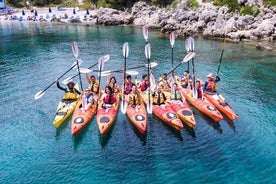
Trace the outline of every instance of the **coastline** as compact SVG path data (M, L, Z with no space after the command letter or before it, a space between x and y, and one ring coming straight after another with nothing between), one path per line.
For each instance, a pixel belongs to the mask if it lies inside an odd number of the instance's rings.
M40 8L32 7L33 12L29 9L17 9L17 12L10 15L4 15L0 16L0 21L1 23L13 21L14 22L45 22L79 24L88 26L93 25L124 26L131 26L140 27L146 25L151 29L157 30L164 34L168 34L174 30L176 36L180 37L195 36L202 36L207 39L221 39L225 37L227 41L236 42L251 42L256 43L256 48L263 50L276 50L274 42L276 39L276 31L274 25L276 25L276 8L265 9L263 17L255 17L248 15L240 15L235 12L229 12L228 7L216 7L210 3L201 3L200 7L196 10L187 9L187 3L183 2L179 3L175 8L167 9L151 6L143 2L138 2L133 6L131 10L122 11L108 8L101 8L87 11L85 10L78 10L78 8L63 8L51 7L51 12L49 12L49 8Z

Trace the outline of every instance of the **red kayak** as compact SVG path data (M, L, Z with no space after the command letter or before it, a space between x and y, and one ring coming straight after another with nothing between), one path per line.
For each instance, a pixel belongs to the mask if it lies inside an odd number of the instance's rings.
M134 107L133 107L129 105L127 107L126 113L128 117L135 127L143 134L146 132L147 128L147 113L146 109L142 100L141 105Z
M84 112L83 112L81 108L82 104L81 98L77 105L77 106L74 111L72 118L71 127L71 131L72 135L75 135L79 133L82 129L84 127L88 124L94 115L96 111L96 104L94 104L88 109Z
M213 120L216 122L218 122L223 119L223 117L216 107L209 101L205 98L202 99L198 98L193 98L192 95L192 90L190 89L182 89L182 93L186 99L188 101L196 108L203 113L208 116Z
M120 99L120 95L118 93L116 96L116 102L112 106L108 108L104 108L102 107L102 103L100 103L98 108L97 115L97 123L100 134L103 135L108 131L113 124L116 118L118 112Z
M222 96L223 95L216 94L212 94L204 93L204 97L208 99L216 108L226 115L229 119L234 120L238 118L238 116L234 111L232 108Z

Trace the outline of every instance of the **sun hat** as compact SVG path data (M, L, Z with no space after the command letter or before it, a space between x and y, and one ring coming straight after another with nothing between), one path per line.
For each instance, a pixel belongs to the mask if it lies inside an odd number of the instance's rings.
M210 78L212 78L213 80L214 77L212 73L210 73L205 77Z

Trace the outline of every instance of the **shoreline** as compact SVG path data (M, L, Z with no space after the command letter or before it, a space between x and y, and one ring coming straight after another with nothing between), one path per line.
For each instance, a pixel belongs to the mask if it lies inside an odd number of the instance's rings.
M32 10L23 8L10 15L0 15L0 23L9 22L48 22L66 24L78 24L88 26L98 25L111 26L123 26L140 27L147 25L149 29L157 30L166 35L173 31L177 37L199 36L205 39L223 39L224 37L230 42L249 42L256 43L256 48L262 50L276 50L274 42L276 39L276 34L274 25L276 24L276 13L274 14L269 13L269 15L261 21L261 18L256 18L248 15L242 16L235 13L228 12L227 7L221 7L219 8L209 3L204 3L201 7L196 10L187 10L186 3L179 3L176 8L170 10L148 5L143 2L138 2L133 7L130 12L117 10L108 8L102 8L86 11L71 7L62 8L52 7L50 13L48 7L42 8L33 7Z

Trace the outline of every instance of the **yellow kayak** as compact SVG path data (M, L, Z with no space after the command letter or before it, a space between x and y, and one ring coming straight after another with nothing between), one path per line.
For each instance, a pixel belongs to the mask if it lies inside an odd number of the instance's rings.
M73 112L77 104L77 102L78 100L73 101L71 100L61 100L58 105L54 118L54 119L52 124L56 127L58 128ZM75 86L75 87L78 91L79 89L79 87L77 83Z

